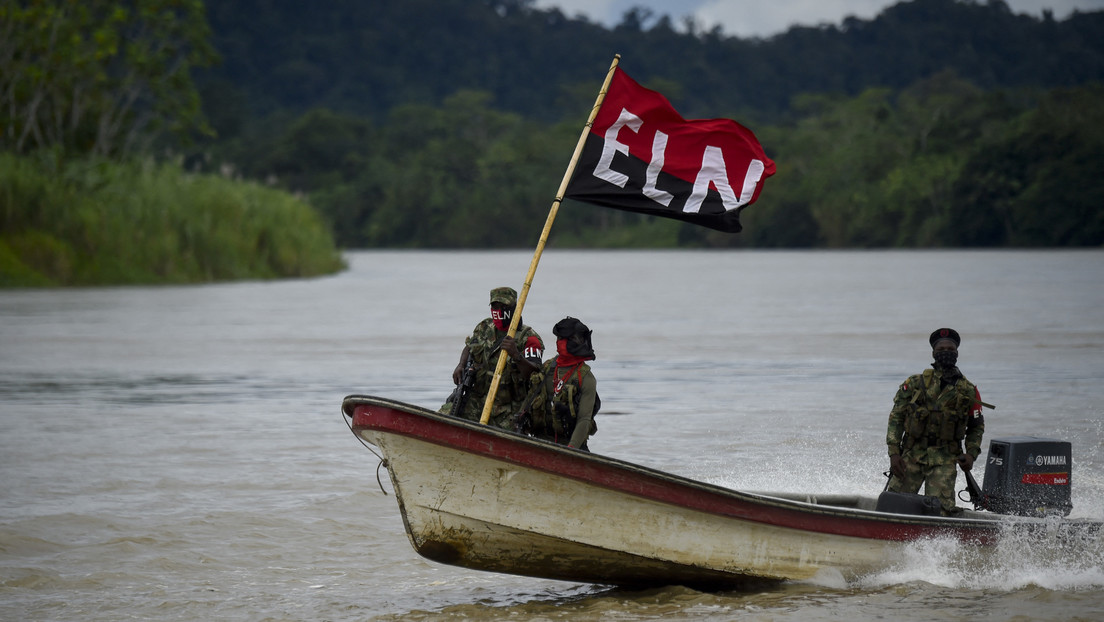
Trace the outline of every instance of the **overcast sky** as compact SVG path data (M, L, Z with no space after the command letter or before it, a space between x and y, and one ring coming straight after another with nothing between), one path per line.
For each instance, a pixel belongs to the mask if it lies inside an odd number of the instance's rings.
M823 23L839 24L849 15L864 19L873 18L886 7L896 4L899 0L553 0L536 0L535 5L540 8L557 7L569 17L584 15L588 20L612 27L621 22L622 15L633 6L641 6L652 10L655 16L669 15L677 28L681 29L683 16L693 15L697 23L707 30L718 24L726 35L744 38L755 37L768 37L784 31L793 25L812 26ZM1005 0L1014 12L1040 16L1043 9L1050 8L1057 20L1065 19L1073 10L1088 11L1104 10L1104 0Z

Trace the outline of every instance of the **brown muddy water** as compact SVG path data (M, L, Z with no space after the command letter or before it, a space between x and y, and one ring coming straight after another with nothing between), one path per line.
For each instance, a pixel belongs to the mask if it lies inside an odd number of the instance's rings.
M451 391L450 374L466 335L487 312L487 291L502 284L520 288L529 264L529 252L350 252L348 272L324 279L200 286L0 291L0 620L733 620L1104 620L1104 543L1041 546L1009 542L984 559L962 544L938 541L919 543L891 570L840 585L786 583L770 588L708 594L680 587L635 591L467 571L420 559L407 541L386 474L350 433L338 409L345 394L366 393L434 407ZM997 410L987 412L986 438L1032 434L1073 442L1073 517L1104 517L1104 251L940 252L548 252L541 260L523 316L551 344L551 326L566 314L581 318L593 329L602 412L592 451L721 485L743 489L874 494L884 486L886 421L897 384L930 363L927 333L946 324L963 334L959 365Z

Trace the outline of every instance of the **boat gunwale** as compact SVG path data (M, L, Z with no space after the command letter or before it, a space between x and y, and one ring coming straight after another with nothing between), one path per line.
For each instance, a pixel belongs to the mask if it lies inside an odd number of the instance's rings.
M581 481L610 490L725 517L810 532L888 541L908 541L926 537L953 536L963 540L989 542L1007 522L1041 524L1043 519L997 515L974 518L906 515L815 503L737 490L661 471L615 458L578 450L443 414L415 405L370 395L350 395L343 400L342 411L349 419L351 430L369 429L416 438L427 442L477 454L507 463ZM355 411L358 406L384 408L443 426L432 433L424 428L416 429L409 426L360 426L355 423ZM498 447L479 439L488 436L506 444ZM460 439L465 434L478 435L473 439ZM587 473L588 469L598 469L599 473ZM701 494L710 496L703 500Z

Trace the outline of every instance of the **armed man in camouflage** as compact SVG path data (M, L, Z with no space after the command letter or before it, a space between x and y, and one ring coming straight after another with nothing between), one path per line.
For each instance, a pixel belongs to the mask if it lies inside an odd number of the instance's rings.
M955 501L956 464L969 471L980 453L984 427L980 394L975 386L964 377L956 365L961 338L954 329L942 328L931 333L929 342L933 349L933 368L908 378L899 388L890 414L886 439L891 467L891 478L888 485L888 491L914 493L924 484L926 494L940 498L943 516L960 513Z
M592 332L581 320L567 316L553 327L553 332L557 339L557 356L544 363L539 381L535 383L526 399L522 410L517 416L517 431L545 440L588 451L587 439L598 430L594 418L601 406L595 377L586 361L593 361L596 357L592 343Z
M451 399L439 410L473 421L479 422L498 360L500 351L505 351L508 356L490 415L489 424L513 430L513 415L520 407L530 387L530 376L541 368L544 345L536 331L520 322L513 338L506 336L517 302L517 292L509 287L498 287L490 291L491 316L481 321L466 340L458 364L453 372L453 382L459 386L470 362L475 377L463 406L463 412L453 413Z

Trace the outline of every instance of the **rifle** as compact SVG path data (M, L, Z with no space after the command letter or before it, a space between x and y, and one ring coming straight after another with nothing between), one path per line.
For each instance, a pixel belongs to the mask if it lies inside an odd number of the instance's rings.
M449 413L457 417L464 418L464 409L470 396L471 390L475 383L475 366L470 354L467 359L460 383L454 390L449 399L453 402Z
M513 431L519 434L530 434L531 430L531 416L528 410L522 410L513 415Z
M969 497L969 501L974 505L974 509L988 509L987 505L987 501L975 479L970 471L963 469L967 486L966 491Z

